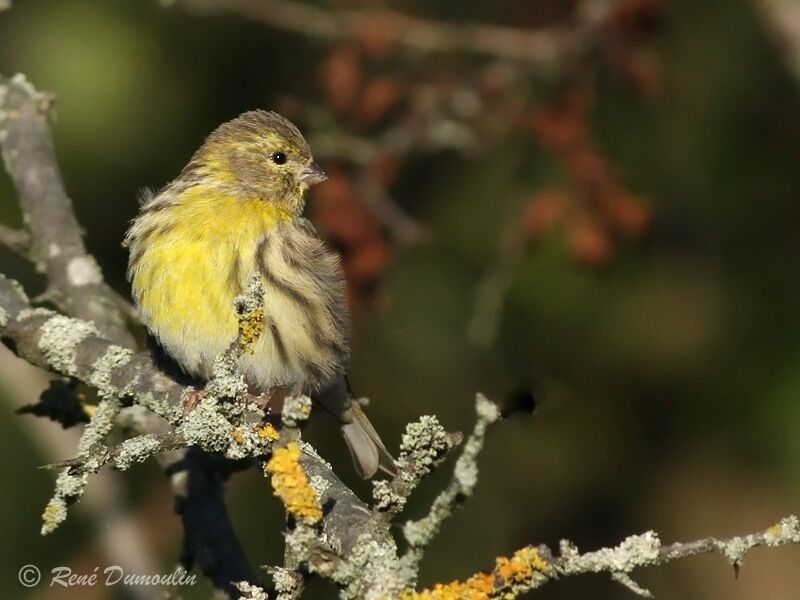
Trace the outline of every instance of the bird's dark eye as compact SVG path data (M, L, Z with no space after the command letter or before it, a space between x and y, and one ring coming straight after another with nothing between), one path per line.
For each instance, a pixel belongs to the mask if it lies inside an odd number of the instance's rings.
M278 165L284 165L287 161L287 155L283 152L279 151L275 152L271 155L271 160Z

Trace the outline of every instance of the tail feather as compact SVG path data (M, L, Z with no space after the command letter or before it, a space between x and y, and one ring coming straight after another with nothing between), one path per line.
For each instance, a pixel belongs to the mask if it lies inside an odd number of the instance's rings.
M391 476L396 475L397 469L394 459L384 445L361 406L350 397L347 383L344 378L340 378L331 388L314 398L318 405L331 414L338 422L356 470L362 478L367 479L373 477L380 469Z
M386 448L360 405L356 402L353 402L345 415L352 418L351 422L341 423L340 427L355 467L361 477L367 479L373 477L379 469L392 476L397 475L397 469L394 459Z

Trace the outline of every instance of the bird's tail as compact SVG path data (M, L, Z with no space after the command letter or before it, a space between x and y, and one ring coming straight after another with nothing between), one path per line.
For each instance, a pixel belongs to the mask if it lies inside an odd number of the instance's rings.
M398 472L394 459L384 445L360 404L351 398L344 376L330 388L314 398L318 405L334 416L338 422L356 470L362 478L368 479L374 476L379 469L392 476Z

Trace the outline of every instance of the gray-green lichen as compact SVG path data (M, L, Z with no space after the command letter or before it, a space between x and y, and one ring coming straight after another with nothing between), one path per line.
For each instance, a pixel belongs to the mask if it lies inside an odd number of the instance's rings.
M9 316L7 312L1 306L0 308L0 327L4 328L8 325L9 321Z
M764 534L753 534L745 536L737 536L725 541L717 541L716 545L732 566L738 567L742 564L745 554L756 545L763 544L769 546L777 546L789 543L800 543L800 523L795 515L783 519L776 525L770 528Z
M247 393L248 389L239 367L239 357L236 352L226 351L215 359L212 369L212 378L206 386L207 393L220 399L242 399Z
M290 428L296 428L310 416L312 404L311 399L307 396L302 395L300 396L291 396L286 398L281 414L282 420L284 425Z
M476 410L477 418L473 431L467 440L457 461L451 482L435 499L427 516L417 521L408 521L403 528L404 536L414 550L416 558L421 558L420 550L426 546L440 530L442 524L451 514L458 501L471 495L477 482L478 471L477 458L484 445L485 435L489 426L500 418L499 408L481 394L476 395Z
M381 511L391 511L399 512L406 506L407 498L404 494L396 493L390 481L386 480L372 480L372 490L373 504L375 509Z
M59 475L56 481L55 492L53 497L48 503L43 513L42 518L43 522L41 530L42 535L48 534L55 530L65 519L67 515L67 507L68 503L75 501L83 494L88 478L88 474L84 473L79 475L71 474L68 470L64 470Z
M120 397L127 394L130 390L118 390L112 384L112 376L115 370L127 364L132 358L134 354L131 350L117 346L110 346L104 355L93 363L89 383L96 387L101 396L116 396Z
M396 546L393 540L388 536L377 539L371 534L363 534L357 541L353 549L347 556L347 560L336 569L336 577L342 587L341 596L348 599L363 598L367 600L375 600L400 597L401 592L411 586L416 576L416 571L405 562L399 559Z
M303 454L306 454L313 457L321 464L325 466L328 470L333 471L333 468L331 464L319 455L315 448L310 444L304 441L298 437L295 441L298 443Z
M126 440L120 445L119 450L114 459L114 465L121 470L126 470L134 464L143 462L155 453L160 450L160 442L158 438L150 434L143 434Z
M115 424L116 419L121 407L119 399L115 397L108 397L101 400L92 416L90 421L85 427L81 435L78 445L78 455L81 456L87 454L91 448L97 444L102 443Z
M18 88L31 98L38 101L43 95L43 94L36 90L33 85L29 82L24 73L17 73L10 78L10 83Z
M53 531L66 519L67 513L67 503L63 498L56 496L49 501L43 512L42 519L42 526L40 531L41 535L47 535Z
M614 572L629 573L639 567L652 565L658 562L661 543L657 533L650 531L640 535L629 536L618 546L581 554L576 546L568 540L562 540L560 546L561 559L559 563L559 573L566 575L578 573L609 571Z
M234 584L240 593L239 600L268 600L268 595L264 589L254 584L251 584L245 581L241 581Z
M428 474L444 457L449 447L449 441L447 433L434 415L423 415L418 422L408 424L401 440L400 455L397 462L398 468L403 475L410 479L418 479Z
M473 433L469 438L455 466L454 475L461 489L461 493L467 496L471 495L477 482L478 470L476 459L483 447L485 438L485 434L488 427L499 419L501 414L498 406L481 394L476 394L476 407L477 419Z
M476 396L476 411L479 423L483 423L485 426L496 422L501 417L501 412L497 404L489 400L482 394L479 393Z
M277 593L276 600L289 600L300 597L301 589L298 579L299 575L289 569L281 567L271 567L269 571L273 581L275 589Z
M0 272L0 281L2 281L6 284L10 285L14 292L18 296L18 300L26 304L30 301L24 289L21 284L17 281L13 279L7 277ZM2 100L0 95L0 105L2 105ZM0 92L2 92L3 87L0 87Z
M81 255L71 259L67 265L67 279L72 286L77 287L93 284L100 284L103 280L99 266L94 258L90 255Z
M399 457L397 461L398 475L393 481L379 480L373 481L373 499L375 509L384 512L398 513L405 507L408 497L424 477L443 461L447 454L460 440L460 434L456 435L448 434L439 422L436 416L424 415L416 422L408 424L402 437Z
M244 294L238 296L234 299L234 303L237 313L245 317L249 314L253 313L263 306L264 289L261 276L258 272L254 272L249 277L246 285Z
M37 307L35 308L25 308L20 311L17 317L20 321L40 316L44 317L48 317L58 315L55 311L42 307Z
M327 492L331 485L330 481L324 477L320 475L312 475L309 479L309 483L316 493L318 498L323 497L326 492Z
M38 347L50 366L55 370L68 375L75 375L78 369L75 363L77 346L88 337L100 335L96 327L91 323L59 315L54 315L41 326Z
M177 429L177 433L186 441L187 445L194 445L199 446L208 451L225 453L232 443L234 427L218 409L217 399L209 395L202 399L197 406L184 417Z

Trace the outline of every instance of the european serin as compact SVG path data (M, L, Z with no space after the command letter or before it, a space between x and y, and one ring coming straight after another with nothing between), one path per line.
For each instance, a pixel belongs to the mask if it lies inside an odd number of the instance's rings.
M250 273L259 272L264 288L265 328L250 352L240 359L241 371L254 394L279 389L311 395L338 418L358 471L367 478L381 468L392 471L394 463L358 404L350 400L345 375L349 356L348 339L349 320L343 275L338 257L327 250L310 222L302 216L306 189L327 177L314 162L307 142L293 124L277 113L249 111L215 129L176 179L157 193L146 193L139 214L125 237L130 250L128 273L136 305L147 328L160 345L189 375L208 380L214 359L237 337L238 325L233 306L234 298L242 293Z

